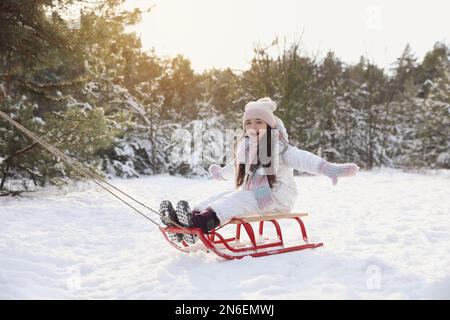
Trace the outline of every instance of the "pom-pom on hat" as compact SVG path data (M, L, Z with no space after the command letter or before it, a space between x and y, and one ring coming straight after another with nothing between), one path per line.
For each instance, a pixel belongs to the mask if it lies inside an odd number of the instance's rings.
M246 104L243 119L243 128L245 131L245 121L251 118L258 118L266 122L271 128L275 128L277 122L276 118L273 113L276 110L277 106L276 102L275 102L268 97L264 97L256 101L252 101Z

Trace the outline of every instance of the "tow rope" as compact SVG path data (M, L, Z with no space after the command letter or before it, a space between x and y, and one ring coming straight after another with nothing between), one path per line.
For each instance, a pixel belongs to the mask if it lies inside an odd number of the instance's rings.
M93 181L97 185L109 193L145 218L159 227L161 227L161 225L152 219L140 210L103 185L103 183L107 185L136 203L156 214L160 216L163 220L182 228L179 224L167 217L163 216L157 211L147 206L130 195L111 184L103 177L96 173L88 170L77 160L67 155L57 148L48 143L1 111L0 112L0 117L4 119L32 140L40 145L50 153L61 160L69 166L73 168L77 173L86 178Z

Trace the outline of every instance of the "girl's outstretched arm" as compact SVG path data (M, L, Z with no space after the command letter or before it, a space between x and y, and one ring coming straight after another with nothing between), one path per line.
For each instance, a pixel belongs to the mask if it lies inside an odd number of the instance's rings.
M283 159L287 166L291 167L303 172L307 172L313 174L323 174L329 177L332 181L333 185L336 185L338 177L349 176L353 176L359 171L359 167L353 163L337 164L329 162L310 152L291 146L290 145L283 155Z
M308 151L302 150L290 145L286 151L283 155L283 159L286 165L299 171L303 172L307 172L311 174L320 174L319 168L321 163L324 159Z

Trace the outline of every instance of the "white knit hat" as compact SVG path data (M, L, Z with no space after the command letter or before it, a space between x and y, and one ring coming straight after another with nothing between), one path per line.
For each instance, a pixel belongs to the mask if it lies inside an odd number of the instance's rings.
M283 122L281 119L275 116L274 116L276 120L276 124L274 128L278 130L279 134L285 141L287 144L289 141L288 134Z
M245 131L245 121L251 118L258 118L266 122L270 127L274 128L276 124L276 120L273 112L276 110L277 106L276 102L272 101L269 97L264 97L256 101L252 101L246 104L244 113L243 118L243 127Z

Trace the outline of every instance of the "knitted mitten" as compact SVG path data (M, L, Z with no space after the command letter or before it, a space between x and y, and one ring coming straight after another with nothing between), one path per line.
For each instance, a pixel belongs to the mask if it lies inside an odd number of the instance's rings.
M222 167L216 164L211 164L208 170L211 175L211 178L214 179L221 180L225 180L220 173L222 169Z
M332 179L332 184L336 186L338 177L350 176L354 176L359 171L359 167L355 164L353 163L349 163L341 164L331 163L325 160L324 160L320 163L319 168L319 172L327 176Z

